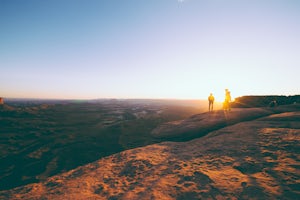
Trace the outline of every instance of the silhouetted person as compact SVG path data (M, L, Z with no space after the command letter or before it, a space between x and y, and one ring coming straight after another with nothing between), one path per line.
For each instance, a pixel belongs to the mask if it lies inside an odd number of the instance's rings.
M231 99L231 95L229 90L227 89L225 89L225 99L223 105L223 109L226 110L231 110L230 105Z
M274 100L269 103L269 107L277 107L277 103L276 100Z
M209 106L209 112L213 110L214 98L213 94L211 92L209 98L208 96Z

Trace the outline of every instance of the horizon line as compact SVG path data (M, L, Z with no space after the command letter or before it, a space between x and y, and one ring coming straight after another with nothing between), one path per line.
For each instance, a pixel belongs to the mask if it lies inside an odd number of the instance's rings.
M8 97L0 96L0 98L7 99L11 99L36 100L64 100L68 101L75 100L83 100L87 101L100 100L208 100L205 98L149 98L145 97L141 98L137 97L128 98L122 97L119 98L115 97L108 97L90 98L55 98L51 97L47 98L40 97L42 98L36 97ZM249 94L251 95L244 95L236 97L234 98L237 98L247 96L287 96L285 97L294 96L299 96L300 94L286 95L275 94L269 95L255 95Z

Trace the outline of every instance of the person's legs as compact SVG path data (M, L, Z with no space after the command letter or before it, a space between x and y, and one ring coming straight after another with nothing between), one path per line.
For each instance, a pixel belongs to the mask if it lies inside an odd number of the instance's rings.
M212 104L209 100L209 111L213 110L211 109L212 105Z
M225 100L223 104L223 108L224 110L228 110L228 105L229 107L228 103L229 104L227 100Z

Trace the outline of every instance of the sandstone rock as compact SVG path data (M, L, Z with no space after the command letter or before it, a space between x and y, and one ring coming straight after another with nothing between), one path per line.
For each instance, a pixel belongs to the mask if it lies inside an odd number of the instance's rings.
M125 151L105 158L62 174L52 177L41 183L32 184L6 191L0 191L0 199L131 199L135 200L142 199L297 199L300 194L300 173L299 169L300 163L300 111L274 114L254 120L229 125L223 128L209 133L204 137L185 142L165 142ZM261 111L256 109L249 111L233 111L233 115L228 118L232 122L243 117L254 117L252 112L260 112L260 116L272 111ZM207 115L196 115L196 120ZM215 114L221 116L221 110Z

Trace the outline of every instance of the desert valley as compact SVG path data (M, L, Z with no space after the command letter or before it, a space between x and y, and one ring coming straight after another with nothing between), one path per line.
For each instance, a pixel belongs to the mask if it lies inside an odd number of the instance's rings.
M1 107L1 188L0 197L4 199L229 199L297 199L300 194L300 175L299 170L300 162L300 107L298 102L273 108L263 107L234 108L230 111L216 110L212 112L205 112L206 107L196 107L197 103L193 102L130 101L108 100L97 102L24 102L12 101ZM245 100L241 98L236 107Z

